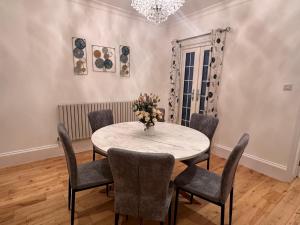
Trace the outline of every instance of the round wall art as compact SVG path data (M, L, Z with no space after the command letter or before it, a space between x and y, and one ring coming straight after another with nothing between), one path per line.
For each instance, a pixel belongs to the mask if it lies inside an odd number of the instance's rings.
M126 46L120 45L120 76L125 77L129 77L130 75L130 50L129 46Z
M88 74L87 65L86 43L86 40L82 38L73 37L72 39L73 55L73 64L74 66L73 70L75 75L86 75Z
M115 50L114 48L92 45L93 67L93 71L96 72L114 72L116 71L115 54Z

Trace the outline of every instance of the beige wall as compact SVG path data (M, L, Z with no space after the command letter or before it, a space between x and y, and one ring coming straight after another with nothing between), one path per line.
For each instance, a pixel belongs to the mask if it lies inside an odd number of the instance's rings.
M283 168L288 165L290 155L295 151L295 134L296 126L300 127L298 116L300 89L299 90L300 80L300 56L299 52L300 46L300 10L299 0L284 1L280 0L252 0L236 3L224 4L202 15L185 18L183 22L169 24L169 40L196 35L207 32L214 28L224 28L231 25L233 31L227 35L227 45L225 51L224 65L221 85L220 89L219 110L220 123L216 135L215 144L220 147L233 147L243 132L250 132L251 140L246 152L251 156ZM283 84L293 84L293 91L283 92Z
M56 108L58 104L71 103L96 102L132 100L138 96L140 92L153 92L162 96L162 104L166 104L167 98L165 91L168 86L168 80L162 77L168 77L169 63L165 63L169 58L168 52L161 47L168 45L164 29L146 22L142 19L132 18L124 13L107 8L93 1L79 0L75 1L61 0L2 0L0 4L0 26L1 30L0 47L1 58L0 63L1 72L0 93L0 153L8 152L15 150L43 146L56 143L56 125L57 121ZM96 44L115 47L117 52L120 44L131 46L131 78L120 78L117 64L117 73L97 73L92 71L91 44ZM84 37L87 41L88 76L73 76L72 36Z

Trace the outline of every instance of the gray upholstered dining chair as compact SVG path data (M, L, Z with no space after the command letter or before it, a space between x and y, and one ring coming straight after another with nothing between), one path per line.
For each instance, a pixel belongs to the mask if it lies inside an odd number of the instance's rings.
M215 117L201 114L197 113L193 113L191 117L190 123L190 127L197 130L201 132L207 136L211 142L219 122L219 119ZM181 161L185 164L189 166L194 165L198 163L203 161L207 161L207 168L209 171L210 161L210 157L211 147L210 145L207 151L200 155L190 159Z
M95 111L89 113L88 116L89 122L93 133L99 129L106 126L113 124L114 122L112 110L108 109L103 110ZM107 156L105 154L100 151L94 146L93 147L93 160L95 160L95 154L97 153L103 156Z
M115 225L118 224L119 214L157 221L160 221L160 224L164 224L165 218L168 213L169 217L169 225L171 220L171 203L173 191L173 183L170 181L175 160L173 156L169 154L141 153L119 149L112 149L114 148L108 150L108 157L114 181L115 203Z
M162 111L162 119L159 119L158 122L165 122L165 109L163 108L157 108L161 113Z
M107 185L113 183L112 176L107 158L102 160L93 161L88 163L77 165L76 157L73 149L71 140L66 129L63 124L59 124L57 128L60 140L62 144L64 151L67 164L68 174L69 172L68 203L68 208L71 209L71 225L75 224L74 223L75 201L75 196L76 192L96 187Z
M177 176L175 180L176 190L175 208L174 217L174 225L176 225L176 220L178 204L179 191L182 190L186 192L190 193L215 204L221 207L221 225L224 225L224 221L225 205L227 199L230 193L229 223L231 225L232 223L233 194L234 193L233 188L235 175L238 164L241 157L249 141L249 134L244 134L240 139L238 143L233 150L230 155L226 163L223 171L221 176L207 170L200 168L195 165L189 167L185 169L182 173Z

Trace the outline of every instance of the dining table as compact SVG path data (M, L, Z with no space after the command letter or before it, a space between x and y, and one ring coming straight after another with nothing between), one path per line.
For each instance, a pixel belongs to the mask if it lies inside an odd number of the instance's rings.
M116 148L145 153L168 153L174 156L175 160L184 160L192 158L199 155L208 150L210 145L210 141L208 137L202 133L194 129L176 124L164 122L156 122L154 126L145 131L144 126L141 122L135 121L133 122L128 122L118 123L106 126L99 129L93 133L91 139L94 146L105 155L107 155L107 151L111 148Z

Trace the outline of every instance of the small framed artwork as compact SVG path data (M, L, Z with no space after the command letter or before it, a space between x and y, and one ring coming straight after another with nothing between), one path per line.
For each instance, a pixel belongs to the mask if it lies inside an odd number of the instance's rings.
M93 67L93 71L96 72L112 72L112 73L116 72L116 65L115 60L116 62L115 55L115 49L110 47L106 47L94 45L92 45L92 49Z
M120 45L120 76L123 77L129 77L130 75L130 48L131 47L127 46Z
M73 55L73 64L74 74L77 75L87 75L88 73L87 63L86 44L86 40L82 38L73 37L72 39Z

